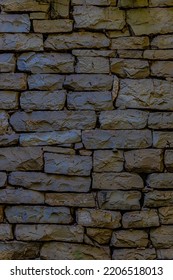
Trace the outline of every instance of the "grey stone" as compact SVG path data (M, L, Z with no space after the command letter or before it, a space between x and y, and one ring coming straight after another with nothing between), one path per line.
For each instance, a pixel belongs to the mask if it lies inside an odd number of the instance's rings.
M123 152L121 151L113 152L115 151L105 150L96 150L98 151L94 151L93 162L93 168L94 172L120 172L123 170L124 160Z
M145 50L143 56L145 59L154 60L168 60L172 59L173 55L173 50ZM166 64L170 65L168 64L172 65L169 62ZM153 68L155 69L155 65ZM162 66L164 66L163 64ZM157 71L156 69L155 71ZM157 67L157 64L156 65Z
M147 178L146 181L149 186L154 189L169 189L173 188L173 174L171 173L152 173L154 174L150 174Z
M111 241L111 245L112 245L115 247L129 247L133 248L138 247L147 247L148 243L148 234L143 230L118 230L114 232L113 233Z
M144 207L148 207L151 208L156 207L169 206L173 205L173 191L163 191L153 190L155 191L151 191L145 194L144 201Z
M115 249L113 252L113 254L112 259L115 260L155 260L156 258L156 253L154 248L150 249L150 248L143 249L145 248L139 248L135 249L132 248L128 249Z
M45 196L45 203L52 206L64 206L81 207L96 207L95 196L93 193L82 194L78 193L46 193Z
M13 239L12 225L6 224L0 224L0 240L5 241L5 240L9 240Z
M105 73L109 73L110 70L109 61L107 58L101 57L88 57L82 56L84 57L78 57L77 59L77 63L75 68L75 72L78 73L89 73L89 74L93 73L97 74L98 73L104 74Z
M165 49L172 49L173 40L173 36L171 35L159 35L155 37L154 37L151 42L151 46L154 48Z
M11 134L6 134L0 135L0 146L4 147L5 146L9 146L16 145L18 144L19 136L18 134L13 133Z
M67 32L71 32L73 28L73 21L69 19L58 19L54 20L50 19L52 20L33 20L33 22L34 32L39 33L54 33Z
M152 76L161 77L161 78L164 77L173 77L173 61L154 61L153 63L152 61L151 68L151 74Z
M173 150L166 150L165 152L164 161L166 169L171 172L173 171Z
M44 204L44 195L38 192L30 190L25 190L21 188L16 189L12 188L7 188L5 189L1 189L0 192L0 203L3 204Z
M145 36L137 37L136 36L132 37L127 37L123 36L123 37L116 38L111 40L111 49L129 49L146 49L149 45L149 38Z
M155 248L169 248L173 246L173 226L171 225L163 225L160 227L151 229L150 231L150 235L151 241L152 243Z
M5 183L6 185L7 176L5 172L0 172L0 187L4 187Z
M0 89L5 90L26 90L27 86L27 83L26 78L27 78L26 74L20 73L1 73L0 76Z
M3 260L25 260L37 258L39 256L39 252L40 244L35 242L25 243L27 242L21 242L13 241L11 242L0 242L0 259Z
M96 58L103 57L115 57L116 53L114 50L104 50L88 49L74 49L73 51L72 49L72 54L78 58L84 57L87 58L85 57L90 57L91 60L91 57L98 57Z
M27 0L12 0L14 1L8 0L1 0L1 4L3 9L3 11L8 12L30 12L34 11L43 12L48 12L50 0L43 1Z
M1 14L0 17L0 32L3 33L19 33L21 32L26 33L30 32L30 20L28 15L26 14Z
M7 111L0 111L0 135L3 134L5 134L7 132L9 124L8 122L9 116L6 112Z
M66 78L62 75L54 74L33 74L28 77L28 81L29 89L45 90L54 91L52 90L62 89L63 84L64 82L64 78Z
M171 131L153 131L153 147L158 148L173 148L173 132Z
M157 210L153 209L145 209L147 210L137 211L127 212L124 214L123 215L122 220L122 224L124 228L139 228L159 226L160 225L159 220L159 218Z
M148 127L152 129L171 129L173 124L173 112L151 112L149 115L148 123ZM168 145L169 147L169 142Z
M160 260L172 260L173 258L173 248L167 248L165 249L157 249L157 258Z
M2 53L4 54L0 54L0 72L14 72L15 68L16 59L15 58L14 54L6 53Z
M18 107L18 92L12 91L0 91L0 109L6 109L4 110L13 109L17 109Z

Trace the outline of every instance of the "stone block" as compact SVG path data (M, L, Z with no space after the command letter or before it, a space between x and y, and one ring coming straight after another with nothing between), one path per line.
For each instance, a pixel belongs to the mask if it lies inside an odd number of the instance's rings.
M40 244L35 242L36 243L32 242L26 243L28 242L21 242L14 241L10 242L0 242L0 259L3 260L25 260L34 259L38 257L39 255Z
M0 72L14 72L15 68L16 59L15 58L14 54L6 53L2 53L4 54L0 54Z
M9 124L8 121L9 115L5 112L7 111L0 111L0 135L3 134L5 134L7 132Z
M97 242L98 244L103 245L109 244L112 234L112 230L106 229L91 228L87 228L86 231L86 233L87 237L88 237Z
M121 151L113 152L115 151L105 150L96 150L98 151L94 151L93 162L93 168L94 172L121 172L123 169L124 163L124 159L123 152Z
M127 249L116 249L118 248L114 249L112 259L115 260L155 260L156 258L156 253L154 248L150 249L149 248L143 249L144 248L131 249L133 248Z
M122 78L138 78L136 79L144 78L148 77L150 74L148 61L144 60L132 59L128 59L128 60L120 58L114 58L112 59L111 60L111 72Z
M172 49L173 41L173 36L171 35L159 35L155 37L151 40L151 47L157 49Z
M155 248L169 248L173 246L173 226L171 225L163 225L160 227L151 229L150 231L150 235L151 241L152 243Z
M153 63L152 61L151 68L151 75L153 76L162 77L160 78L165 77L173 77L173 61L154 61Z
M1 4L3 11L8 12L31 12L35 11L40 12L48 12L50 0L43 1L27 0L12 0L14 1L8 0L1 0Z
M157 258L160 260L172 260L173 258L173 248L168 248L166 249L157 249Z
M2 147L9 146L17 145L18 144L19 136L18 134L13 133L11 134L6 134L0 135L0 144Z
M143 51L141 50L125 50L121 49L117 51L119 58L129 58L138 59L143 58Z
M1 189L0 192L0 203L3 204L43 204L44 202L44 195L38 192L30 190L25 190L21 188L16 189L12 188L8 188L4 189Z
M173 112L152 112L149 114L148 123L148 127L155 130L162 129L171 129L173 125ZM169 142L168 145L169 147Z
M29 89L32 89L52 91L59 89L63 89L62 88L64 82L64 78L66 78L62 75L54 74L33 74L28 77L28 81Z
M124 36L125 37L119 37L111 40L111 49L116 49L120 50L129 49L136 49L140 50L141 49L145 49L149 47L149 38L147 36L135 37L137 36L132 37L128 37Z
M1 14L0 17L0 32L3 33L26 33L30 32L30 20L28 15L26 14L9 14L11 15L5 14Z
M69 19L59 19L55 20L33 20L33 24L34 32L39 33L58 33L71 32L73 28L73 21Z
M115 247L129 247L133 248L140 247L147 247L149 241L148 238L148 234L143 230L116 230L118 231L114 231L112 237L111 241L111 245Z
M152 208L157 207L172 206L173 204L173 191L163 191L153 190L155 191L151 191L145 194L144 201L144 207L147 207Z
M114 0L72 0L72 5L80 5L87 4L89 6L94 6L92 5L99 6L116 6L116 1Z
M2 206L0 206L0 222L3 222L4 218L4 207Z
M6 183L7 178L7 174L4 172L0 172L0 187L4 187Z
M157 6L162 7L169 6L173 6L172 0L149 0L149 6L152 7L159 7Z
M143 7L147 7L148 5L148 0L132 0L134 1L128 0L118 0L118 6L121 8L134 8Z
M153 131L153 147L158 148L173 148L173 132L171 131Z
M90 73L96 74L100 73L102 74L106 73L108 74L110 70L109 61L107 58L101 57L77 57L77 63L75 68L75 72L78 73L87 73L92 74Z
M173 56L173 50L145 50L143 56L145 59L154 60L171 60ZM162 70L163 68L163 63L159 64L159 62L157 62L156 65L154 63L153 70L153 75L155 75L155 71L157 71L156 67L158 63L160 69L161 64L162 66ZM168 62L168 66L170 63L171 62ZM165 71L164 69L163 71ZM166 62L165 63L166 65Z
M148 209L140 211L133 211L124 213L122 219L122 224L124 228L136 228L155 227L160 225L159 220L159 218L157 210L153 209Z
M173 150L167 150L165 151L164 162L167 170L171 172L173 171Z
M61 17L63 18L67 18L69 17L70 5L70 0L53 0L51 3L51 18L57 18Z
M173 174L171 173L155 173L148 175L146 181L148 186L152 188L153 189L169 189L173 188Z
M20 73L1 73L0 76L0 89L3 90L26 90L27 86L27 82L26 78L27 78L26 74Z
M171 207L172 206L168 207L170 206L166 207L162 207L158 209L159 215L160 220L161 224L173 224L173 206Z
M2 241L9 240L13 239L12 226L13 225L5 224L0 224L0 240Z
M0 109L8 110L9 109L17 109L18 107L18 92L12 91L0 91Z
M49 193L45 194L45 203L52 206L62 206L81 207L91 207L91 208L96 206L94 194L89 193L84 195L84 194L77 193L79 194L73 193Z
M93 57L98 57L96 58L103 57L115 57L116 53L115 51L111 50L104 50L88 49L74 49L73 51L72 49L72 54L78 58L78 57L82 58L80 57L90 57L90 59Z

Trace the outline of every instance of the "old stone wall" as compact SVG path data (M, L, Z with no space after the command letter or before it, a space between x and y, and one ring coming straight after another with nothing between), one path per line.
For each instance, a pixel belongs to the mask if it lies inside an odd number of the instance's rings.
M0 180L0 259L114 259L173 259L173 0L0 0Z

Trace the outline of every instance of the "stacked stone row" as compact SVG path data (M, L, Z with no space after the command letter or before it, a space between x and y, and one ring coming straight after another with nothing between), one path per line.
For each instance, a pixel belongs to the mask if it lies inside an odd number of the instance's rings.
M173 258L173 72L173 1L153 0L130 1L126 0L53 0L0 0L1 11L0 16L0 259L166 259Z

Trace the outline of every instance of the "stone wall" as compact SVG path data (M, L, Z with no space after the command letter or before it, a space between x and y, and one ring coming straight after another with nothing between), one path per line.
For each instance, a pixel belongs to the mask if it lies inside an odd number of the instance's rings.
M173 259L173 60L173 0L167 0L35 0L0 0L0 166L0 259L114 259Z

